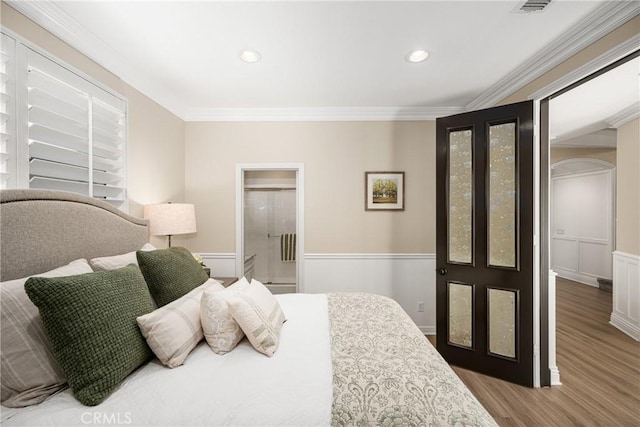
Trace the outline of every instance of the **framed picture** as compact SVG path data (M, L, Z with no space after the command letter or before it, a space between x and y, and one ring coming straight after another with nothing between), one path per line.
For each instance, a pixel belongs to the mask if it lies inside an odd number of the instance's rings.
M404 172L365 172L365 210L395 210L404 211Z

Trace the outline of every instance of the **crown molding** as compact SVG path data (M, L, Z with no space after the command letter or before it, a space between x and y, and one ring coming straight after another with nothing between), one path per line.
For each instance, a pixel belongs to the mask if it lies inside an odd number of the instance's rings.
M639 117L640 117L640 102L636 102L628 107L613 115L604 121L614 128L618 128Z
M491 107L515 92L607 34L640 14L640 2L634 1L612 1L604 4L583 20L565 35L538 52L498 81L465 107L469 111Z
M72 47L88 57L102 67L177 116L183 119L186 106L177 98L169 95L165 88L155 85L134 67L117 51L78 22L67 14L53 2L49 0L30 1L10 0L1 0Z
M550 84L538 90L529 96L528 99L541 99L552 95L561 90L566 88L576 82L598 71L620 59L632 53L640 48L640 34L636 34L627 40L617 46L595 58Z
M227 108L193 109L188 110L185 119L187 121L416 121L433 120L437 118L463 112L463 107L411 107L407 108L397 107L345 107L343 108Z
M496 83L465 107L426 107L318 108L232 108L188 109L180 98L172 95L162 87L153 83L133 67L119 53L77 21L73 19L50 0L30 1L2 0L21 13L94 61L140 92L182 119L188 121L396 121L431 120L440 117L492 106L524 86L590 44L634 17L640 14L640 1L619 1L607 2L560 39L545 48ZM636 44L637 50L639 35L630 42Z

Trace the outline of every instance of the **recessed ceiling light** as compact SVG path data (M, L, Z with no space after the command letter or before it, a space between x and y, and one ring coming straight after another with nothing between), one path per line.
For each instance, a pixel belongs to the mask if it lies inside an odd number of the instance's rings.
M427 51L423 50L415 50L411 52L406 56L406 60L412 63L418 63L422 62L427 59L428 55L429 55Z
M241 60L247 63L254 63L259 62L262 58L261 54L258 51L250 49L245 49L240 52L240 56Z

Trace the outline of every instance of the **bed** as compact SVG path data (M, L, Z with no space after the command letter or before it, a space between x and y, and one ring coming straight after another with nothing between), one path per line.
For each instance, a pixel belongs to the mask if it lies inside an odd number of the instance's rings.
M180 366L170 369L154 358L129 374L106 399L96 406L83 406L68 387L38 403L24 407L1 407L2 426L81 425L215 426L220 425L253 426L401 425L461 425L492 426L496 423L450 368L398 304L386 297L359 293L333 293L329 294L288 294L274 296L287 318L279 333L279 346L272 358L256 351L246 338L224 356L213 353L205 341L198 343ZM1 259L0 277L3 285L9 281L45 272L79 259L113 256L140 249L148 240L147 222L131 217L101 201L67 193L33 190L5 190L0 193ZM8 349L2 348L3 359Z

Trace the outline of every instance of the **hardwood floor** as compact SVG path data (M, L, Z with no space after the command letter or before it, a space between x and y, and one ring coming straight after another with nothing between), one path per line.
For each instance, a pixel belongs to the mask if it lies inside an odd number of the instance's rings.
M608 323L611 311L611 294L589 286L558 278L557 285L557 361L562 385L549 388L531 389L455 367L454 370L501 426L640 426L640 344L618 330ZM435 343L435 337L430 336L431 343Z

